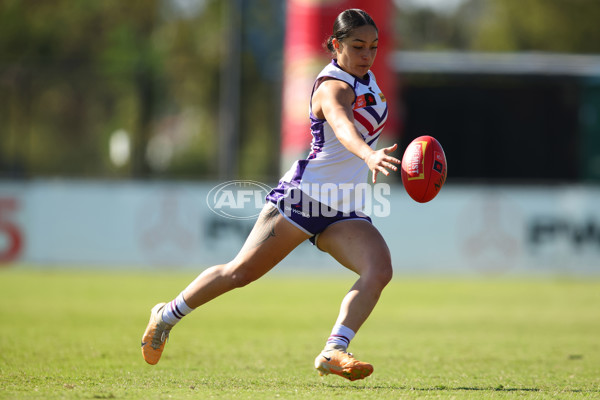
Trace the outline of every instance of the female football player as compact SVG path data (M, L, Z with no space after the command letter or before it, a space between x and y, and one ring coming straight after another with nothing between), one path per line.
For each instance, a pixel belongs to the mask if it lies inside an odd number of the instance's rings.
M332 373L353 380L365 378L373 372L372 364L356 360L347 350L350 342L373 310L384 288L393 277L390 253L385 241L368 216L361 212L356 188L367 183L370 169L374 184L379 173L386 175L398 169L399 160L389 155L398 145L377 150L376 145L387 116L387 104L370 69L375 59L378 43L378 29L370 16L360 9L348 9L339 14L326 45L332 56L332 61L317 76L310 99L311 151L306 159L296 161L266 198L266 203L245 243L232 261L206 269L170 303L158 303L151 311L150 321L142 338L142 354L147 363L155 364L159 361L167 338L174 325L194 309L233 289L242 287L262 277L301 243L307 239L358 275L357 280L342 300L339 314L324 348L315 360L315 367L321 375Z

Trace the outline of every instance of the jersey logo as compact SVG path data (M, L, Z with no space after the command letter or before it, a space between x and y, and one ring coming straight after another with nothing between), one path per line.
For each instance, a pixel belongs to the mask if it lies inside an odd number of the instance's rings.
M377 103L376 99L374 95L370 93L368 93L358 96L355 102L354 109L363 108L369 106L373 106L377 104Z

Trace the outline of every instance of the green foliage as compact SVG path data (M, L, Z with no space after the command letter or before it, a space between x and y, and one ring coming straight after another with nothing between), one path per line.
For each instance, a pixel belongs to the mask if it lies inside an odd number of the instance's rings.
M397 17L397 41L401 49L406 50L434 51L439 50L467 50L471 48L477 22L482 18L489 6L488 0L465 0L461 6L454 10L445 12L438 11L429 7L400 7Z
M493 1L487 0L488 6L486 15L480 20L473 47L476 49L502 51L544 51L574 53L600 53L600 31L597 26L600 15L600 2L591 0L501 0Z
M42 399L89 398L150 399L174 398L313 399L317 398L388 399L408 398L431 399L567 399L596 398L600 393L600 357L598 351L600 284L597 280L449 280L396 278L385 291L375 311L352 343L351 350L361 359L374 363L375 373L364 381L350 382L335 376L319 378L311 364L323 345L336 316L340 300L353 282L343 270L338 277L321 276L312 278L274 273L247 287L225 295L193 312L174 329L159 365L145 365L138 346L152 305L172 298L195 277L196 273L116 272L15 269L0 271L0 384L0 399L38 398Z
M198 0L181 9L181 2L170 0L101 0L74 0L22 1L2 0L0 8L0 176L151 177L181 178L214 177L216 169L220 69L225 48L228 44L223 29L223 8L227 3L215 0ZM241 135L252 143L256 131L265 142L278 135L278 119L260 118L278 102L277 82L257 78L261 72L251 69L256 74L246 77L248 93L270 90L277 95L261 99L259 110L250 102L243 103L252 119L269 121L267 125L251 122ZM118 129L129 133L132 154L128 162L121 166L113 165L109 156L110 136ZM258 163L256 174L268 174L269 163ZM280 17L278 9L266 9L263 14ZM246 58L251 64L255 55L249 52Z
M600 15L600 2L593 0L466 0L453 12L439 12L427 7L407 7L400 9L398 16L398 31L401 48L409 50L442 50L447 49L489 51L540 51L574 53L600 53L600 30L596 28Z
M6 164L8 169L21 169L25 175L100 175L105 167L107 155L107 138L110 130L119 127L138 133L142 86L151 80L152 75L160 73L160 62L148 40L156 15L156 2L146 1L119 2L113 1L54 0L54 1L0 2L0 53L4 62L0 71L0 90L5 101L0 106L10 108L9 118L0 128L8 133L1 140L16 143L17 158ZM126 115L118 115L121 103L133 106ZM10 148L3 146L2 158L10 160Z
M212 178L217 175L219 98L223 55L229 45L224 17L230 2L218 0L179 1L171 0L0 0L0 177L56 176L117 178L122 177ZM543 51L589 53L600 53L600 31L596 27L600 14L600 2L592 0L466 0L453 12L440 12L432 9L401 6L397 15L398 43L403 50ZM245 0L241 3L242 63L239 176L250 179L278 176L277 148L279 132L280 66L283 35L283 2L276 0ZM110 159L109 144L113 133L120 129L129 133L132 157L123 165L115 165Z

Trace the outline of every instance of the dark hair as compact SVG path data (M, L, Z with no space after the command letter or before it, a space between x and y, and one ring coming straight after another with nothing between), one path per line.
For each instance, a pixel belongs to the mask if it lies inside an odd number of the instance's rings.
M353 30L359 27L367 25L372 25L378 32L378 29L375 23L369 14L360 9L347 9L339 14L336 19L333 26L333 34L328 38L326 43L324 44L331 53L335 53L335 49L332 42L334 38L340 41L349 36Z

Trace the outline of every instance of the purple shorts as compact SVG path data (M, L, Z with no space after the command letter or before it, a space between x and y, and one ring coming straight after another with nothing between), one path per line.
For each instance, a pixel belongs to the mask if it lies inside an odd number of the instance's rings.
M292 186L285 182L280 182L279 186L271 191L265 199L278 209L281 215L297 227L306 233L312 235L309 239L311 243L316 244L316 238L321 233L329 226L340 221L360 219L372 223L371 218L365 214L359 211L345 212L335 210L326 205L319 202L306 194L296 187Z

